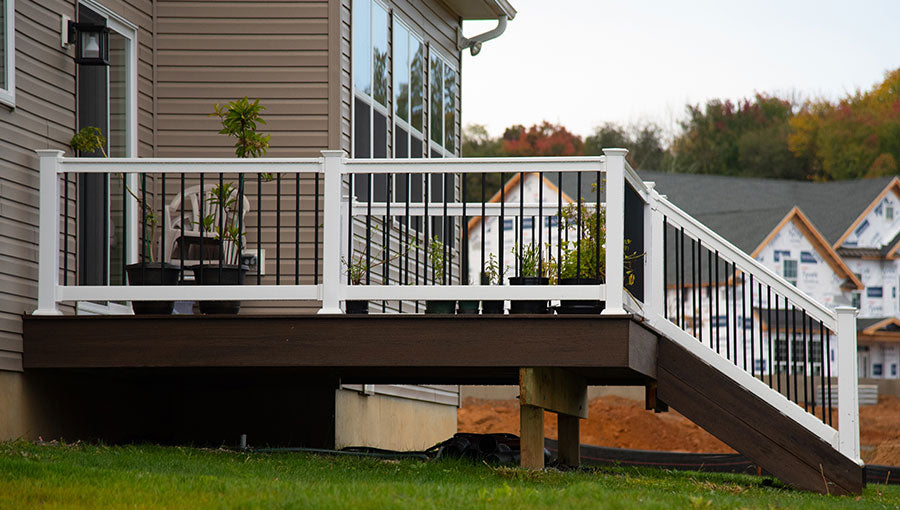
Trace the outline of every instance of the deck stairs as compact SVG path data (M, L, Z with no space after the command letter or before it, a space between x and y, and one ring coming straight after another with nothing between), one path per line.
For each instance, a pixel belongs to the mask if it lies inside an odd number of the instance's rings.
M676 302L663 304L650 297L639 312L647 326L658 334L656 397L662 405L671 407L785 483L796 488L830 494L859 494L864 484L863 466L859 458L858 415L856 397L855 350L855 310L829 310L673 205L650 186L651 227L649 252L664 253L670 258L649 275L658 290L663 282L677 281ZM711 298L691 288L703 285L703 274L713 276L702 264L714 257L721 258L730 287L725 286L725 294L740 295L752 306L762 301L763 288L769 301L773 292L784 299L784 317L796 314L803 318L790 329L789 342L804 344L802 360L795 344L784 376L787 385L799 376L815 378L805 357L823 344L806 343L807 331L817 330L836 333L838 358L846 361L838 374L831 374L832 366L824 362L820 368L828 375L838 375L840 407L836 406L842 431L833 428L830 414L805 403L803 386L799 383L792 390L773 386L772 378L757 372L738 355L738 341L744 329L733 328L733 337L722 341L735 343L727 354L712 331L691 324L692 314L703 315L705 306L713 310ZM753 324L751 344L769 333ZM686 301L692 310L700 298L699 312L679 310ZM671 271L683 271L686 266L694 267L692 274L670 275ZM728 314L737 309L736 302L724 305Z

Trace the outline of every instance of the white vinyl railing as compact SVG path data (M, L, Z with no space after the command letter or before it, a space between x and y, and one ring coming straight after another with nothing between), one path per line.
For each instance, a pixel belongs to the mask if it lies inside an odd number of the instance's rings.
M648 288L652 288L644 303L644 318L649 326L678 343L799 423L854 461L860 463L856 326L856 309L848 307L829 309L671 203L654 189L649 189L646 230L648 266ZM794 387L794 401L771 387L772 375L768 386L761 371L758 376L751 367L749 372L739 366L737 349L731 359L703 341L695 336L668 318L664 303L664 296L670 284L665 276L667 251L664 239L667 227L698 243L717 257L729 261L736 275L752 275L754 284L766 287L776 294L786 298L810 320L819 323L821 327L836 334L838 367L838 431L826 424L824 403L821 420L799 405L798 388ZM748 295L743 285L732 277L731 286L741 285L741 292L732 291L744 301ZM702 283L702 271L695 282L681 282L682 287ZM709 293L713 293L713 281L706 284ZM791 359L792 367L795 371L799 360ZM819 361L824 372L827 360ZM804 358L804 377L808 376ZM751 312L753 304L751 288L750 300ZM702 320L703 306L701 301L700 314ZM787 377L792 376L789 367Z
M626 181L639 187L638 193L646 197L646 189L625 161L626 149L607 149L602 157L517 158L397 159L352 160L341 151L323 151L320 158L288 159L209 159L67 158L59 151L40 151L40 228L38 309L33 313L48 315L60 314L60 303L76 301L243 300L316 300L321 302L320 313L343 313L342 303L347 300L453 300L571 299L606 300L605 315L626 314L625 302L635 303L623 292L623 263L624 254L624 196ZM202 174L216 176L223 174L317 174L323 178L321 228L321 280L315 284L239 285L170 285L148 286L109 285L65 285L60 283L60 228L61 176L72 174L120 174L127 176L169 174ZM605 273L607 284L570 286L406 285L349 285L342 261L349 258L348 215L379 215L392 208L398 210L406 205L396 202L359 203L348 196L348 183L355 175L498 173L513 174L548 172L588 172L604 175L606 194L606 230L607 236ZM453 203L431 205L430 215L462 217L465 206L467 217L481 215L482 203ZM546 215L556 214L555 201L537 204L530 202L520 207L507 207L507 216L536 214L539 209ZM138 233L135 199L126 196L126 208L132 212L131 233ZM484 204L484 214L489 217L500 215L499 204ZM409 204L411 215L423 215L426 204ZM138 250L132 248L126 252L126 263L138 262Z

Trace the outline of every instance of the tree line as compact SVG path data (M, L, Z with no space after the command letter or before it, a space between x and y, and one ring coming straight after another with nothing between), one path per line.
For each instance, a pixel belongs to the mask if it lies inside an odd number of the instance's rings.
M820 99L802 101L763 93L736 102L714 99L703 105L686 105L686 117L679 122L678 132L667 143L662 127L652 123L634 126L623 126L611 123L602 124L586 137L571 133L562 125L545 122L528 127L517 125L509 126L500 137L491 137L482 125L469 125L464 129L462 155L466 157L601 155L603 147L624 147L629 149L628 159L633 168L674 172L822 181L877 177L897 174L900 160L900 69L886 73L884 80L867 91L858 91L835 101ZM481 179L469 183L469 194L480 197ZM489 183L489 193L499 188L498 183Z

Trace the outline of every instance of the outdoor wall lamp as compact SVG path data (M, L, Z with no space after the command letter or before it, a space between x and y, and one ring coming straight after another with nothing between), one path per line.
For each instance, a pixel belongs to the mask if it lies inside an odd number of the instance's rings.
M109 66L109 28L104 25L89 23L78 23L71 20L67 16L63 16L61 30L62 47L68 47L71 43L75 44L76 52L74 60L76 64L100 66Z

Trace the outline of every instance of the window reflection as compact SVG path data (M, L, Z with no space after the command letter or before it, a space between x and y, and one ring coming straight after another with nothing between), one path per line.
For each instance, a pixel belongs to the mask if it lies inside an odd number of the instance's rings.
M383 106L388 106L388 14L379 4L375 3L372 10L372 26L373 60L374 70L373 74L374 86L374 99Z
M372 94L371 79L371 0L353 1L353 10L352 14L353 24L353 59L352 70L354 78L354 87L359 91L368 95Z
M443 140L443 118L442 114L443 104L443 63L437 55L432 55L430 63L430 131L430 139L438 144L442 144Z

